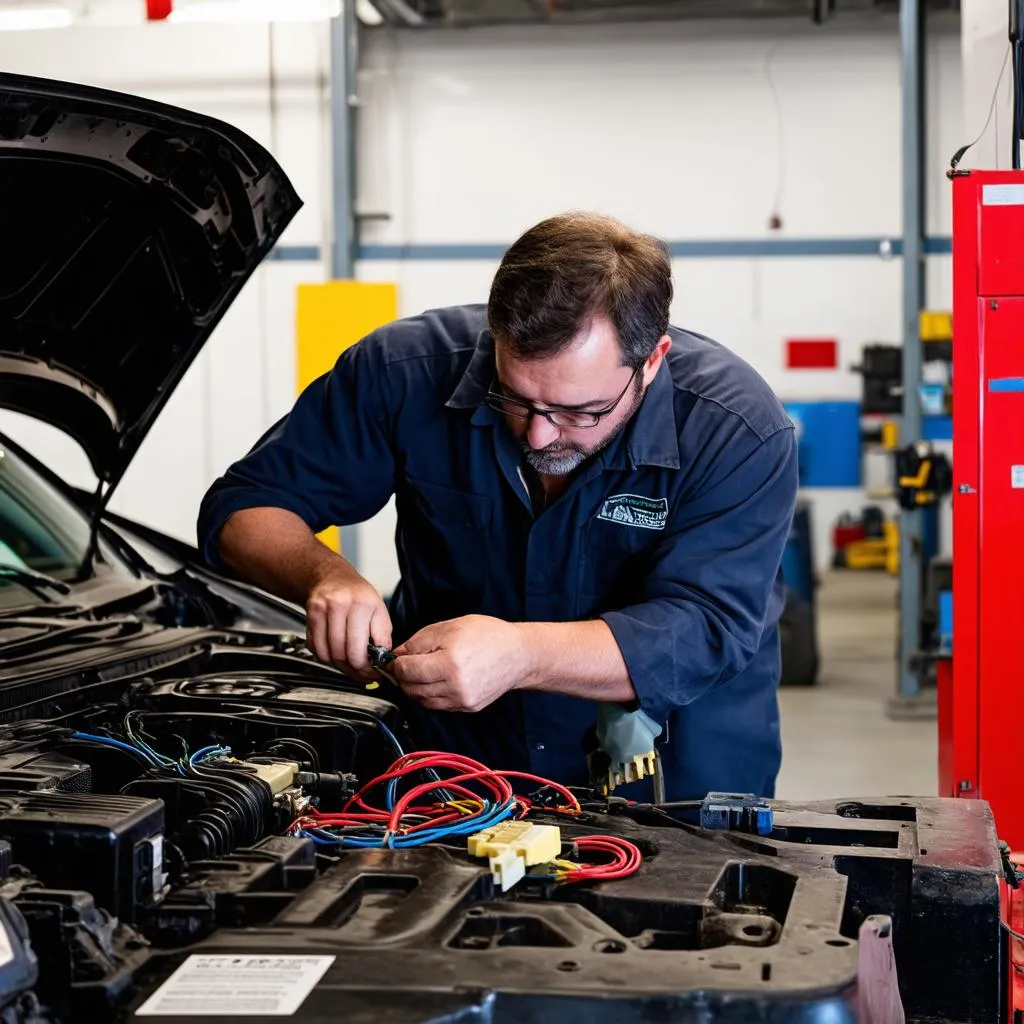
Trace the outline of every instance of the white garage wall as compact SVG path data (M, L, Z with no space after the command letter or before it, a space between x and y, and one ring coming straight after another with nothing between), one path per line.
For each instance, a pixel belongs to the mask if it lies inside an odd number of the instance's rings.
M817 27L805 21L497 29L468 33L378 34L368 39L362 78L360 209L369 214L388 213L390 221L366 220L362 241L378 246L449 245L507 242L542 216L575 206L602 210L671 240L899 237L900 231L900 71L897 21L893 17ZM678 258L673 322L713 335L749 359L783 398L857 398L861 379L851 371L865 343L900 341L902 262L877 257ZM928 44L928 232L940 236L950 232L946 165L964 139L958 22L934 18ZM361 265L360 276L398 279L402 311L484 298L497 261L409 260ZM389 582L398 575L389 541L395 518L389 508L362 532L361 563L372 579ZM786 371L783 338L837 337L840 349L839 371ZM857 490L816 490L813 495L818 566L829 563L831 524L840 512L864 503ZM941 309L951 303L949 256L928 260L928 301ZM772 212L782 215L783 231L767 229Z
M327 106L328 38L325 25L277 25L271 34L267 25L139 25L125 25L0 34L0 65L4 70L102 86L193 109L230 122L253 136L278 156L306 204L281 239L283 244L320 246L329 225L329 111ZM286 412L294 396L294 295L297 282L323 279L321 264L275 261L267 261L250 280L158 420L110 503L113 509L192 541L198 504L209 482L258 437L270 422ZM36 453L48 459L75 483L95 484L84 457L52 429L0 414L0 426Z
M447 258L469 243L503 244L544 215L570 207L599 208L671 240L893 238L900 233L899 56L896 19L891 17L817 27L801 20L409 33L366 32L360 84L360 211L389 218L365 220L362 241L373 246L439 245ZM283 243L322 246L329 233L327 26L242 26L141 25L0 35L0 68L80 81L150 96L222 117L251 133L275 152L307 203ZM677 260L674 322L714 335L750 359L783 397L857 397L860 380L848 370L864 343L899 340L900 261L845 256ZM191 539L196 509L206 484L286 409L292 397L294 284L324 276L321 263L269 262L252 280L169 405L114 500L114 508ZM955 148L981 128L963 125L957 22L936 19L929 38L929 232L949 234L945 165ZM495 260L362 259L359 278L398 281L401 311L485 298ZM838 337L842 351L839 372L787 372L782 365L782 339L797 335ZM389 509L361 531L361 562L372 581L385 590L394 583L393 513ZM81 478L85 467L44 431L18 422L11 431ZM929 262L929 302L949 304L949 258L933 257ZM776 210L785 226L773 234L766 224ZM823 522L837 510L822 507Z

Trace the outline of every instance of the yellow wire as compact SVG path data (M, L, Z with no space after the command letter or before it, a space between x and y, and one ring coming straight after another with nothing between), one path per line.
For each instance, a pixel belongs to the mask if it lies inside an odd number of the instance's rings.
M560 870L568 873L579 869L580 865L563 859L554 859L549 863Z
M449 801L447 805L454 808L462 813L466 815L479 813L483 810L483 806L480 802L468 799L456 801Z

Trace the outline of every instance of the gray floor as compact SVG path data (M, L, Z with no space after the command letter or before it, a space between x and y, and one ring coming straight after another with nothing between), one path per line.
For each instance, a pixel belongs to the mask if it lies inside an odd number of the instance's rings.
M784 687L781 692L783 743L783 762L776 793L779 799L808 799L905 795L934 795L937 790L937 743L935 721L892 721L885 714L885 701L894 691L894 657L897 626L896 583L888 574L872 572L840 572L824 574L819 591L819 631L822 661L819 685L807 688Z

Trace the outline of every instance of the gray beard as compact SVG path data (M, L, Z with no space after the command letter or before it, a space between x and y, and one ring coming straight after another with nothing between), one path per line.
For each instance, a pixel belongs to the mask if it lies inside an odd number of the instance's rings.
M532 449L525 439L519 442L523 457L528 466L538 473L551 476L561 476L573 473L588 459L597 454L609 445L628 424L638 409L644 397L642 382L638 379L633 395L631 411L624 419L618 430L592 449L585 449L575 445L558 445L538 450Z
M578 447L574 446L551 449L533 450L524 440L521 445L525 462L536 472L544 475L557 476L567 475L578 469L591 453L586 452Z

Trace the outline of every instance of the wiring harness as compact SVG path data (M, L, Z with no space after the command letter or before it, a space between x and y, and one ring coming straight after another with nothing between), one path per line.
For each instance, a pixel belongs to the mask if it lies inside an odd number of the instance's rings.
M340 813L323 813L315 810L294 821L288 833L309 838L318 844L348 849L371 848L404 849L452 838L473 835L510 819L523 819L534 810L533 800L515 792L510 779L523 779L553 792L560 803L544 802L543 810L576 817L582 812L578 801L567 787L525 772L495 770L465 756L424 750L403 755L383 774L370 781L352 796ZM552 861L553 872L539 876L569 882L625 878L641 867L641 851L632 843L614 836L592 835L575 840L577 851L612 858L608 863L580 863L560 858ZM370 796L383 796L384 807L372 805ZM429 774L426 782L415 781L420 774Z
M606 863L589 863L581 864L560 858L551 861L555 880L572 882L617 880L630 876L638 870L642 862L640 850L632 843L618 837L603 835L592 835L576 838L575 845L580 854L591 854L610 855L612 859Z

